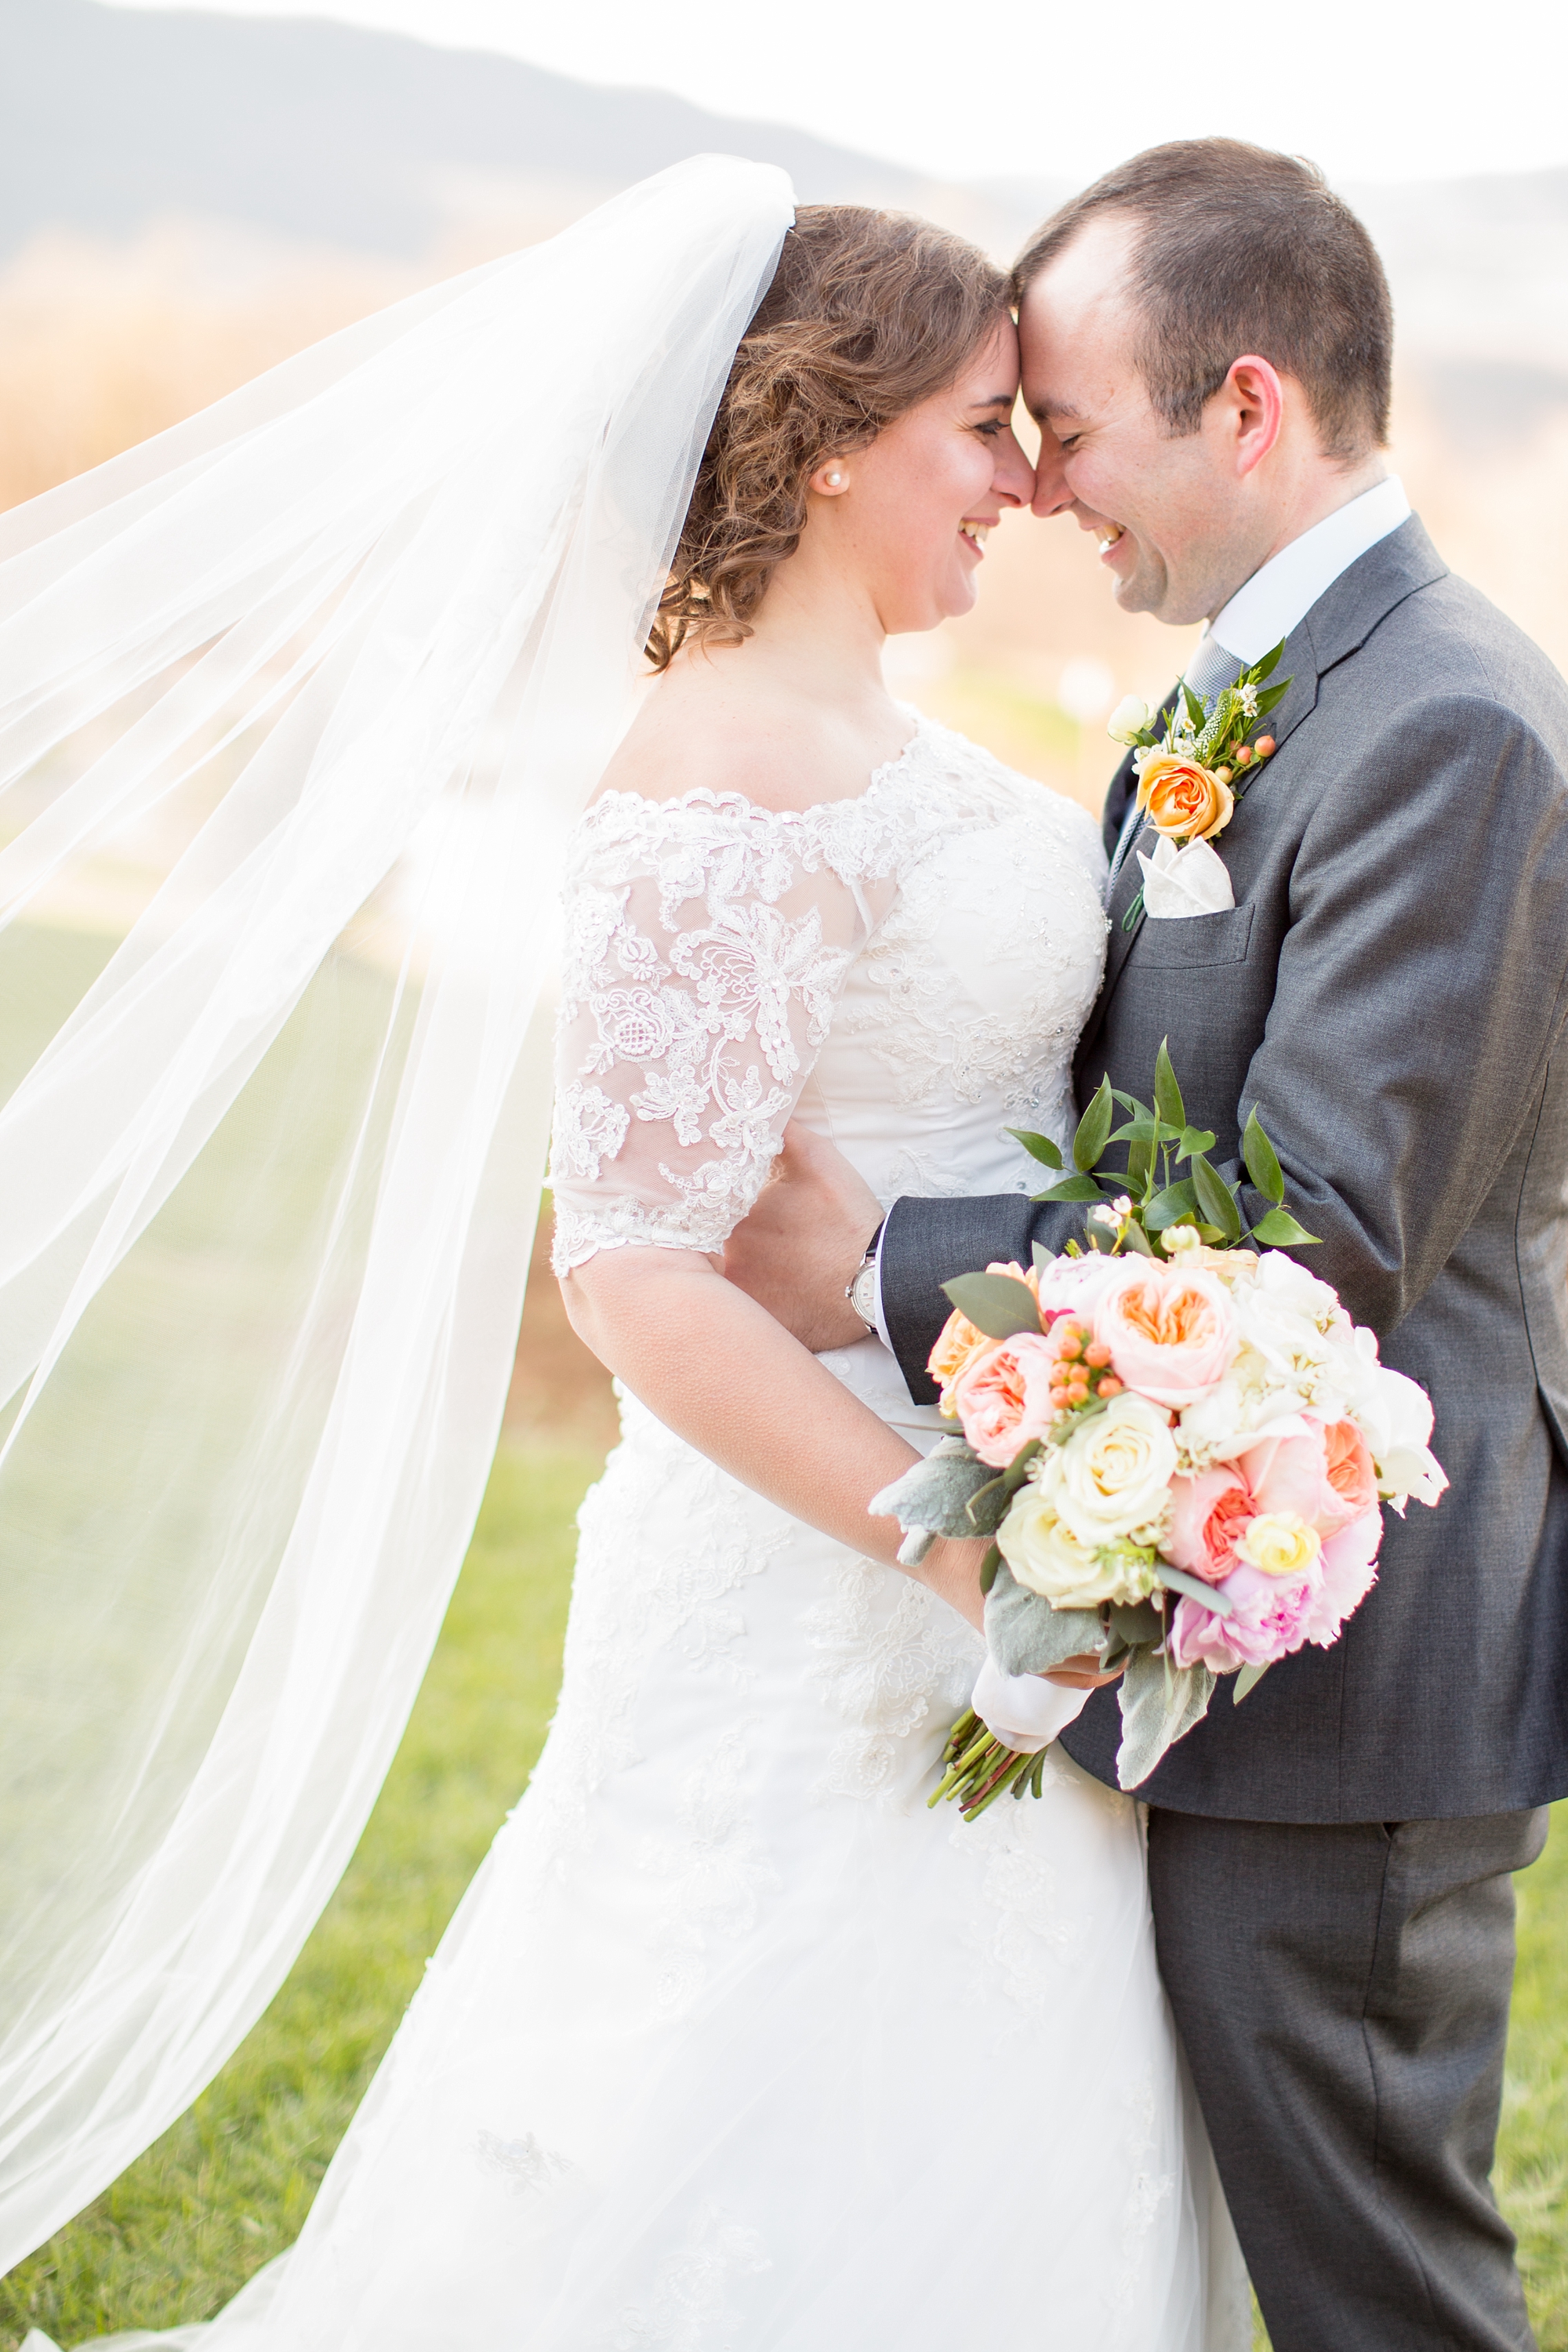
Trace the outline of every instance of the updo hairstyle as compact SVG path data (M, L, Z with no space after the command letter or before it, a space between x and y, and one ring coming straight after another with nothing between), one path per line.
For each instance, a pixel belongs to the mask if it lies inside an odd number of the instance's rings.
M703 646L742 643L775 567L795 551L806 518L808 478L824 460L864 446L892 421L952 383L1007 316L1007 280L976 247L925 221L858 205L801 206L784 241L776 273L738 350L712 427L647 650L653 669L662 672L689 636Z

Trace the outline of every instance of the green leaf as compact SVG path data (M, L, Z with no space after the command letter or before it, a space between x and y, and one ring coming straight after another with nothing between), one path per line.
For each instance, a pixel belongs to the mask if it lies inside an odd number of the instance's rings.
M1274 1149L1259 1121L1255 1107L1250 1112L1242 1139L1242 1152L1248 1173L1256 1189L1277 1206L1283 1201L1285 1189L1284 1178Z
M1154 1087L1155 1108L1159 1118L1179 1133L1187 1124L1183 1097L1169 1053L1168 1038L1162 1041L1156 1058Z
M1320 1238L1305 1231L1287 1209L1278 1207L1270 1209L1251 1230L1254 1238L1271 1247L1288 1247L1299 1245L1320 1245Z
M977 1273L959 1276L941 1286L954 1307L987 1336L1002 1341L1021 1331L1038 1332L1041 1327L1035 1298L1025 1284L1009 1276Z
M1206 714L1202 701L1184 680L1181 687L1181 690L1188 718L1193 728L1200 732L1205 723Z
M1258 696L1254 723L1267 717L1283 699L1293 680L1286 679L1266 689Z
M1094 1168L1103 1155L1115 1113L1114 1099L1108 1077L1102 1076L1100 1086L1079 1122L1072 1145L1073 1159L1077 1169L1086 1172Z
M1193 1178L1199 1209L1205 1221L1217 1228L1224 1239L1234 1244L1240 1241L1242 1229L1239 1213L1230 1188L1204 1156L1200 1152L1192 1158Z
M1122 1249L1152 1258L1155 1254L1137 1220L1133 1219L1127 1222L1122 1234Z
M1113 1636L1129 1649L1139 1645L1158 1643L1163 1640L1166 1630L1164 1618L1150 1601L1145 1600L1134 1605L1112 1603L1110 1610L1110 1624Z
M1144 911L1144 892L1142 885L1131 902L1121 920L1121 929L1126 935L1135 931L1142 919Z
M1059 1147L1049 1138L1029 1131L1008 1129L1007 1132L1036 1160L1050 1169L1059 1171L1063 1169L1064 1163Z
M1250 683L1260 684L1268 677L1277 667L1283 654L1285 640L1283 638L1254 666L1248 674Z
M1235 1605L1228 1596L1189 1573L1179 1570L1162 1559L1155 1564L1155 1573L1164 1586L1195 1601L1222 1617L1234 1613Z
M1213 1131L1188 1127L1184 1129L1176 1154L1178 1161L1194 1158L1213 1150L1216 1139Z
M1075 1174L1062 1182L1030 1197L1037 1202L1098 1202L1105 1197L1100 1183L1090 1175Z
M1056 1262L1055 1254L1038 1240L1032 1240L1031 1252L1033 1268L1037 1275L1042 1275Z
M1268 1671L1271 1661L1261 1664L1248 1664L1238 1672L1235 1678L1232 1690L1233 1705L1239 1706Z
M1002 1557L998 1546L993 1541L983 1560L979 1575L979 1588L983 1594L989 1594L995 1581L998 1570L1002 1564Z
M1154 1148L1152 1139L1132 1141L1129 1150L1126 1173L1129 1191L1140 1201L1151 1185L1154 1171Z
M1197 1214L1197 1202L1194 1187L1190 1181L1184 1180L1156 1193L1142 1211L1142 1222L1148 1230L1156 1233Z

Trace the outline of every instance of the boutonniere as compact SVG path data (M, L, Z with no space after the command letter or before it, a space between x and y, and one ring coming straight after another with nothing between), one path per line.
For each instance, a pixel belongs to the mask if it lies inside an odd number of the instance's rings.
M1256 664L1241 669L1235 682L1205 703L1184 682L1168 717L1163 740L1152 730L1151 711L1138 697L1128 697L1115 709L1107 730L1112 740L1135 748L1137 801L1160 839L1155 856L1162 873L1197 844L1206 845L1226 828L1257 771L1277 748L1272 735L1252 733L1281 700L1292 681L1289 677L1268 684L1283 653L1283 640ZM1144 912L1144 888L1141 886L1122 919L1122 929L1131 933ZM1215 852L1206 850L1206 860L1218 864ZM1148 876L1150 862L1140 858Z

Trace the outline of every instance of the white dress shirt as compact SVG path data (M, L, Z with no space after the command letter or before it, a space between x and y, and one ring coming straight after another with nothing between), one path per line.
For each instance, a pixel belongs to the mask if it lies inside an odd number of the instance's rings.
M1252 664L1289 635L1337 578L1357 559L1406 520L1412 511L1400 478L1391 475L1315 524L1267 562L1226 603L1205 634L1235 656L1237 667Z
M1252 664L1289 635L1337 578L1373 546L1398 528L1412 511L1400 478L1391 475L1307 530L1260 567L1228 600L1205 631L1188 667L1211 666L1222 646L1226 656L1226 676L1206 687L1210 695L1241 666ZM885 1345L891 1347L881 1297L881 1260L885 1223L877 1239L876 1330ZM1113 877L1123 857L1139 813L1132 805L1111 868Z

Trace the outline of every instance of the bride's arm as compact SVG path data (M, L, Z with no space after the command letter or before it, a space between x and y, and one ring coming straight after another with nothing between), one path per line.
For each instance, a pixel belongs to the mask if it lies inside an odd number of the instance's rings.
M854 1396L768 1313L722 1277L707 1256L663 1246L605 1250L565 1276L563 1286L569 1318L584 1341L666 1425L748 1486L802 1519L867 1556L894 1566L901 1533L894 1520L868 1516L867 1503L918 1459L912 1449ZM984 1544L938 1541L918 1569L905 1570L979 1627L984 1614L978 1577Z

